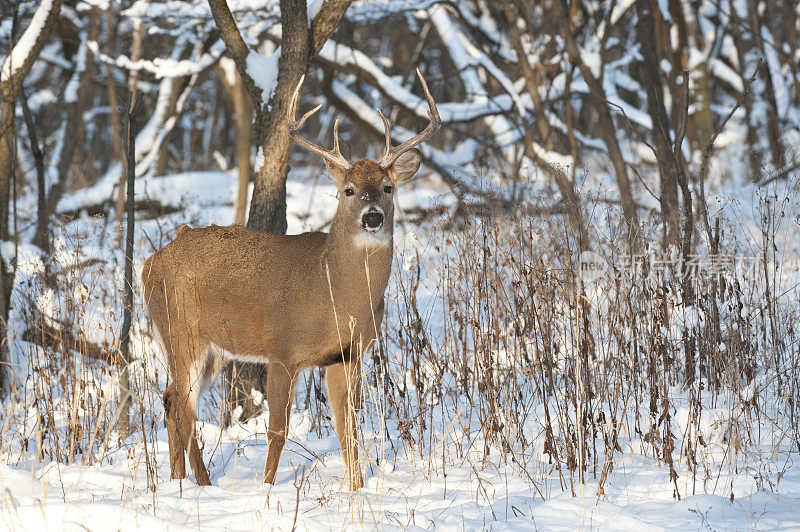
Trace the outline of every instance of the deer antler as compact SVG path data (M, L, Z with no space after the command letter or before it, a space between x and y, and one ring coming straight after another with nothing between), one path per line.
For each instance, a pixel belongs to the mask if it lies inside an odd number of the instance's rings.
M385 130L385 151L378 164L385 169L392 165L400 155L420 144L435 134L441 126L441 120L435 102L419 69L417 67L416 71L425 93L425 96L429 106L428 113L430 120L429 124L423 132L395 147L391 146L390 126L379 108L378 111L383 122Z
M334 126L334 145L332 150L327 150L301 137L296 131L302 127L306 120L321 108L321 104L307 112L301 117L299 121L296 118L301 89L306 75L302 75L292 97L287 114L287 120L288 132L291 138L297 143L306 149L321 156L328 162L345 171L351 167L350 163L342 156L339 146L338 131L338 127L339 119L336 120Z

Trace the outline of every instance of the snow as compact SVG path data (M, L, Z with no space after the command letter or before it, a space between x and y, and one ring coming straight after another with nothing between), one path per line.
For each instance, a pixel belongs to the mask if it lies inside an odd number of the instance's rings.
M599 498L591 487L579 488L575 498L567 494L552 494L545 500L532 494L530 487L506 467L487 468L476 481L467 458L461 467L453 463L446 476L424 473L409 459L400 459L397 466L374 467L366 488L354 495L339 491L337 477L328 470L337 467L337 459L329 455L324 467L305 458L307 452L322 452L331 445L329 439L318 441L292 461L307 466L298 505L294 481L303 477L288 467L282 467L278 484L270 488L260 483L261 465L257 459L258 452L246 452L229 465L225 475L216 478L216 486L200 488L187 481L161 480L156 497L130 483L142 475L132 475L127 460L95 467L49 465L35 469L33 475L0 464L0 474L11 509L0 514L6 526L13 527L23 522L28 530L59 530L76 522L89 529L135 530L149 527L168 530L211 529L248 530L263 528L290 530L295 523L300 530L355 528L425 529L432 526L443 529L560 530L592 529L625 530L639 529L658 530L699 529L708 526L730 529L790 529L800 524L800 498L795 495L778 495L760 490L733 500L719 495L694 495L675 502L670 485L659 478L654 462L624 458L619 467L620 488L611 489ZM165 459L164 442L160 442L158 461Z
M182 17L200 20L206 20L212 18L208 2L195 0L191 2L172 0L156 3L146 0L138 0L129 7L122 11L122 15L134 19L156 19L164 17ZM277 0L228 0L227 4L233 14L253 12L273 11L278 4ZM98 0L91 0L90 4L102 3L101 9L106 10L105 3Z
M262 101L266 102L269 100L277 85L278 69L278 62L280 55L280 46L275 52L268 57L264 57L256 52L251 50L246 59L246 69L247 73L253 80L256 86L261 89L262 93L261 95Z
M625 0L621 1L612 3L612 10L611 14L609 18L609 24L612 26L616 25L619 21L624 15L634 4L634 0ZM668 11L664 12L668 15Z
M82 41L77 53L77 59L73 75L71 77L64 90L64 101L69 104L77 101L78 97L79 83L80 74L84 72L86 68L86 63L88 46L86 42Z
M734 89L740 93L744 90L742 77L722 61L717 58L712 58L709 62L709 67L711 72L714 76L730 85Z
M598 79L601 79L602 59L600 49L584 49L580 51L581 61L585 64L593 76Z
M27 60L42 32L45 28L46 22L54 6L54 0L41 0L41 1L28 26L11 51L6 57L2 65L2 69L0 72L0 78L3 82L14 76Z
M311 27L313 20L320 11L323 5L325 0L310 0L307 4L307 16L308 26Z
M142 198L158 200L161 204L176 207L192 205L193 206L210 206L224 204L233 204L235 197L232 192L238 184L238 176L221 172L189 172L178 174L173 174L167 177L145 177L135 180L135 194Z
M259 146L257 151L255 160L254 165L254 172L257 174L265 163L265 159L263 150L263 146Z
M86 41L87 46L95 56L103 62L109 64L132 71L144 71L154 75L156 79L173 78L179 78L200 73L214 64L223 51L222 46L214 46L209 53L203 54L199 59L186 59L180 60L175 58L175 54L170 58L156 58L151 60L141 59L135 61L124 55L119 55L115 59L100 51L99 44L95 41Z
M236 83L238 74L237 73L235 63L232 59L226 56L220 58L218 65L219 65L219 69L226 83L230 85L234 85Z
M37 91L28 98L28 105L32 112L36 112L41 108L58 102L58 97L49 89L46 89Z
M149 199L156 199L164 205L177 206L184 204L190 198L203 204L219 203L222 198L218 197L219 190L214 188L220 184L230 184L235 178L227 173L217 172L191 172L183 174L174 174L169 179L146 176L137 178L135 182L135 190L137 195L142 195ZM82 189L73 194L64 197L57 207L61 212L78 210L90 206L102 204L110 200L117 183L109 178L92 187Z

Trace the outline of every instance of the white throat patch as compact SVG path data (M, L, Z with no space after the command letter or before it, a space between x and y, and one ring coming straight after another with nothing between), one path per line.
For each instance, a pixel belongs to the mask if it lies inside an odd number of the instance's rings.
M366 248L371 247L382 247L389 246L392 240L390 231L385 230L374 233L363 231L359 232L354 238L354 243L356 247Z

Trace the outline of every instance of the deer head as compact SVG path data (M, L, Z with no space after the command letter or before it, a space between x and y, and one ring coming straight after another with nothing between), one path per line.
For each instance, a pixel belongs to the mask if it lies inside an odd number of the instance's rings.
M339 119L334 122L333 149L327 150L303 138L298 131L308 119L320 109L321 104L307 112L297 121L297 108L305 75L301 78L294 92L289 106L287 120L289 135L295 142L313 153L320 155L325 161L328 172L335 183L339 193L339 204L336 220L348 220L350 230L356 233L358 242L364 245L387 245L391 242L393 223L393 196L397 186L411 179L419 169L422 154L416 147L436 133L440 127L441 122L435 102L421 73L417 68L417 74L423 87L428 105L429 124L421 133L397 146L392 146L389 123L378 108L385 130L385 150L378 162L368 159L361 159L351 164L341 154L338 135Z

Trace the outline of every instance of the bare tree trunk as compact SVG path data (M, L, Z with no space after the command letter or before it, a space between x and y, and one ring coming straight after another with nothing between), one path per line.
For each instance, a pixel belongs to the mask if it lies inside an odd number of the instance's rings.
M6 389L11 365L9 340L8 320L11 304L11 297L14 281L15 272L7 263L6 259L0 251L0 395Z
M111 133L112 151L111 164L115 161L121 161L123 157L122 151L122 147L118 133L121 129L117 107L118 101L115 89L113 70L113 66L105 62L106 90L109 109L109 130ZM105 14L106 16L106 26L107 54L111 57L115 56L113 46L115 39L116 31L113 2L108 4Z
M252 141L252 105L248 94L238 72L229 72L221 63L219 69L219 76L231 99L234 109L236 124L236 151L238 175L238 185L235 218L235 223L244 225L246 221L247 194L252 173L250 161Z
M747 130L747 142L750 171L753 181L759 181L763 175L761 166L763 159L762 147L760 143L760 131L754 113L755 90L745 90L741 103L745 113L745 119ZM730 25L730 30L736 47L739 66L739 74L744 87L747 82L747 72L754 63L750 60L753 56L753 46L752 35L742 29L741 25L734 21Z
M14 170L16 127L15 119L16 95L10 92L2 94L2 102L0 122L0 239L7 240L9 235L8 219L9 215L10 189Z
M677 81L678 74L684 70L691 71L693 91L692 97L695 103L692 114L688 118L686 135L693 150L700 151L704 148L714 131L713 117L711 109L711 90L707 62L690 67L690 56L692 49L702 52L704 47L702 37L697 27L697 15L692 17L692 8L686 0L669 2L669 13L673 21L673 28L677 28L677 40L675 48L671 51L669 34L670 30L667 26L656 0L650 0L653 15L659 42L660 57L669 59L673 67L669 75L671 92L676 95L682 90ZM673 116L678 116L683 110L678 107L678 103L673 98Z
M129 101L125 108L123 137L125 141L125 166L127 177L126 181L127 185L125 199L126 222L124 266L124 298L123 321L120 336L120 359L118 364L120 389L120 404L119 429L120 435L124 438L130 434L130 410L132 399L130 387L130 334L132 322L133 302L133 247L135 218L134 205L135 177L136 173L135 146L135 136L132 122L138 105L135 90L131 90Z
M328 0L312 23L310 33L308 29L306 0L281 0L282 39L277 86L267 106L271 109L263 123L263 129L257 136L265 162L256 172L254 189L247 225L251 228L277 233L286 233L286 179L290 142L285 121L289 100L301 76L306 73L310 61L319 51L335 29L351 0Z
M788 66L792 74L792 87L794 91L794 102L800 102L800 76L797 63L793 59L797 56L798 44L798 34L797 27L798 17L796 11L795 0L783 0L780 4L781 11L780 15L781 25L781 37L780 41L785 44L780 47L776 47L776 51L779 53L784 64Z
M637 32L643 58L641 65L642 81L647 97L647 110L652 122L652 133L660 176L660 198L661 210L665 225L664 244L677 244L680 239L678 194L677 189L677 170L671 147L670 124L663 98L664 90L658 66L660 62L653 36L656 32L650 0L637 0L636 6L637 16Z
M40 246L46 255L50 253L49 240L47 232L47 227L46 184L45 177L44 158L38 138L33 117L28 105L26 95L23 93L19 99L23 111L23 115L28 133L30 148L32 154L34 158L37 178L37 232L35 237L41 240ZM43 235L38 232L43 230Z
M643 247L638 217L626 165L616 135L613 119L601 84L596 79L594 83L589 84L596 110L598 113L600 134L607 148L615 173L623 210L623 214L627 227L627 237L630 248L635 252L640 251ZM583 66L582 73L585 80L589 69Z
M41 3L34 15L34 19L43 20L44 25L40 32L37 28L28 28L39 32L35 36L35 41L24 57L17 57L13 46L2 66L2 77L0 77L0 98L2 98L2 116L0 120L0 238L7 239L9 235L8 220L10 192L13 171L12 164L14 145L14 139L16 134L15 123L15 104L25 78L29 72L49 36L50 32L55 25L62 5L62 0L52 0ZM36 26L32 20L31 26ZM15 64L15 59L20 64Z
M237 114L238 135L236 141L238 180L237 200L235 218L236 223L244 225L246 221L247 205L249 184L252 180L252 169L250 159L251 154L252 138L251 122L252 120L252 108L249 104L249 99L242 85L240 84L237 98L241 104L241 119L238 112Z
M688 118L689 99L689 71L683 70L682 96L676 106L680 111L676 118L677 122L677 128L674 142L672 146L672 153L673 161L677 171L676 177L681 190L683 201L683 219L681 239L682 267L682 288L684 305L690 306L693 302L694 296L690 277L689 264L694 228L694 218L691 191L689 187L687 165L682 154L682 144L685 137Z
M761 33L762 25L759 9L762 2L758 0L749 0L749 8L751 19L751 29L754 39L754 43L762 59L759 75L764 84L762 96L767 104L767 130L773 162L776 173L784 166L784 148L780 136L780 126L774 87L772 76L766 56L766 52Z
M281 19L282 31L281 54L279 58L278 83L270 101L272 110L267 116L262 141L261 151L263 155L263 163L256 173L255 185L247 225L251 228L276 233L285 233L287 227L286 216L286 179L290 140L286 126L286 113L291 96L301 76L306 73L309 58L308 25L305 1L289 0L281 0Z
M115 207L116 212L115 215L117 221L121 221L125 209L126 199L126 172L121 172L119 182ZM135 62L139 60L141 56L143 25L141 20L134 21L134 33L131 56L131 61ZM128 113L132 113L136 103L136 86L138 82L138 70L132 70L129 75L128 82L128 88L130 95L130 99L128 108ZM129 156L127 152L129 147L126 142L125 151L126 161ZM126 134L129 134L131 129L130 124L125 127ZM130 120L130 114L125 120ZM127 173L130 174L130 169ZM173 89L175 84L173 82Z
M8 229L8 216L10 196L10 184L16 167L14 138L16 134L14 116L15 106L14 101L4 97L2 103L2 118L0 122L0 175L4 180L0 189L0 212L3 217L2 224L2 233L7 235ZM0 251L0 392L4 391L7 385L11 362L9 340L8 322L11 305L11 296L13 288L15 272L13 267ZM6 240L7 236L1 238Z
M174 129L170 127L161 144L162 148L159 150L157 159L154 163L152 175L157 176L161 176L166 175L169 161L169 151L168 147L171 140L172 133ZM175 114L177 105L181 92L178 87L178 83L173 83L169 97L168 110L167 108L168 116L172 116Z

